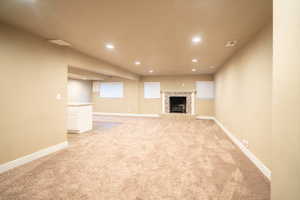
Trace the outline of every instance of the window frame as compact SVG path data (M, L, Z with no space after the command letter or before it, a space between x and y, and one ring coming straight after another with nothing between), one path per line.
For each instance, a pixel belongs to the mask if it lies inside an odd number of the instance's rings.
M144 82L144 99L160 99L161 97L161 91L160 82ZM148 87L151 86L151 85L159 88L156 88L159 90L158 93L156 92L158 91L148 93L146 92L147 88L148 90L152 87ZM153 96L150 95L154 93L157 93L157 94L156 94Z
M214 81L196 81L196 86L197 96L196 94L197 99L204 99L211 100L215 99L215 85Z
M122 82L100 82L99 85L99 97L102 98L113 98L115 99L124 98L124 83ZM108 84L113 85L119 85L120 87L120 94L118 95L103 95L103 88L104 90L103 86L106 85L110 85ZM112 94L114 94L113 92Z

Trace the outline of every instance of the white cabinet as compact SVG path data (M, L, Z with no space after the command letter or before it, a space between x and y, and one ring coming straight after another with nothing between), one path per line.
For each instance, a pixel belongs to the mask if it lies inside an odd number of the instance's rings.
M76 133L80 133L92 130L92 105L90 104L84 104L80 103L82 104L69 104L68 107L68 132Z

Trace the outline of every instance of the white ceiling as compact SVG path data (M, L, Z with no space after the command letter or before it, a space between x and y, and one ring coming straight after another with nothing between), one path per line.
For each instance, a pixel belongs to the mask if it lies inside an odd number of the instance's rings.
M267 23L272 19L272 0L87 0L0 0L0 19L5 22L25 29L46 39L62 39L72 44L72 48L99 59L141 75L149 75L149 70L153 70L153 75L167 75L212 73L219 67L233 54L236 49L240 47L246 42ZM224 48L225 43L229 40L238 40L237 46L232 48ZM200 35L203 40L201 44L194 45L191 40L195 35ZM105 48L106 43L112 43L115 47L114 51ZM138 66L133 63L138 59L142 64ZM191 62L194 58L199 59L198 63ZM215 66L214 70L209 66ZM194 67L197 71L193 72Z

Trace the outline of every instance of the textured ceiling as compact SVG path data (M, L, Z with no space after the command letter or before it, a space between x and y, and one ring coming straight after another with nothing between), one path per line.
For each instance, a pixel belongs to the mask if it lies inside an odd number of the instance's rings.
M229 57L267 23L272 19L272 0L87 0L0 0L0 20L25 29L46 39L61 39L71 43L73 48L99 59L141 75L149 75L149 70L154 70L153 75L163 75L213 73ZM224 48L225 43L229 40L238 40L238 45L233 48ZM194 35L201 35L203 40L201 44L196 45L191 42ZM115 50L108 50L104 47L106 43L111 43L115 45ZM139 60L142 64L138 66L134 65L134 60ZM190 61L195 57L200 61L194 64ZM217 67L211 70L210 66ZM193 68L198 70L192 73Z

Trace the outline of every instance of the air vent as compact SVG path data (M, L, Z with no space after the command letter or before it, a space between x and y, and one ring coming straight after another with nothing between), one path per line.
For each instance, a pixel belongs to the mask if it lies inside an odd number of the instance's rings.
M57 39L52 39L54 40L48 40L49 42L60 46L71 46L71 44L65 41Z
M236 46L237 42L236 40L231 40L233 41L227 41L227 44L226 42L225 47L232 47Z

